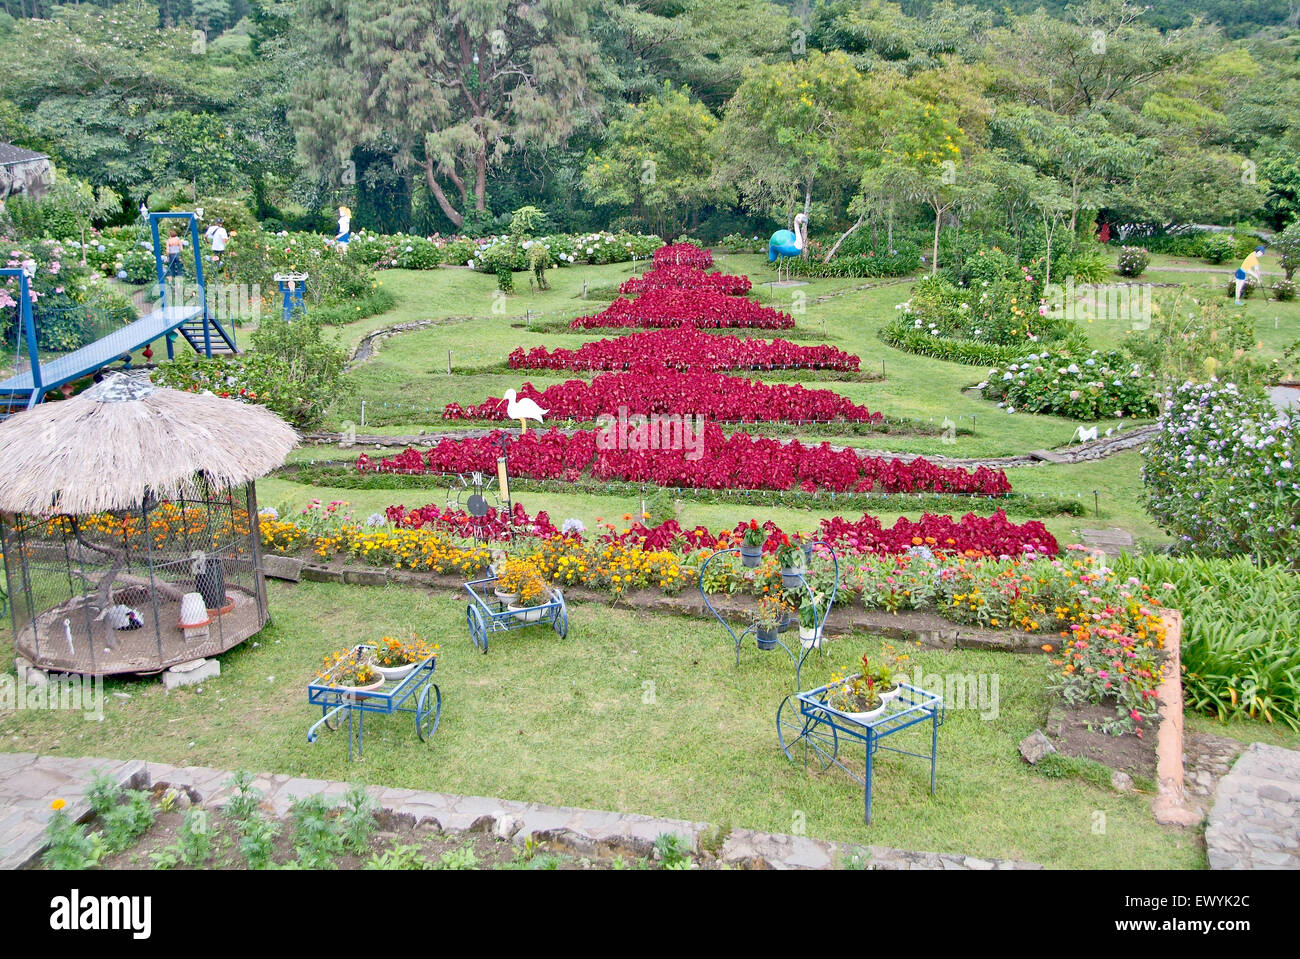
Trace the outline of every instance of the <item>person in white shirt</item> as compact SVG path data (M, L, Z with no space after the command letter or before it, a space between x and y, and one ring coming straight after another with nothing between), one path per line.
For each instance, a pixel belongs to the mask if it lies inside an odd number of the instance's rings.
M224 227L222 219L218 219L205 231L205 237L210 243L213 255L213 261L220 264L228 239L228 234Z
M335 242L340 253L346 254L350 237L350 219L351 215L349 207L341 206L338 209L339 216L338 221L338 234L336 235Z

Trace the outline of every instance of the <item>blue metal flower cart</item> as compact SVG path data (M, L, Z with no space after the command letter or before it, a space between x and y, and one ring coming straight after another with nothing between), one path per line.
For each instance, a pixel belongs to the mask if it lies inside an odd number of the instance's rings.
M821 616L815 620L813 640L800 641L797 653L778 638L775 644L783 649L791 659L795 672L795 689L799 690L802 665L814 648L821 654L823 625L833 605L838 591L839 580L837 555L830 544L820 541L806 544L804 552L806 565L798 570L798 584L807 592L810 602L815 602L815 594L806 577L813 557L819 555L828 556L832 564L833 578L831 589ZM736 649L736 665L739 666L741 647L745 637L753 633L757 645L757 627L752 625L737 634L712 604L704 589L705 573L710 563L722 555L730 553L741 553L741 549L737 547L714 552L701 566L697 579L697 586L706 607L722 625L732 639ZM824 547L824 552L819 553L815 550L819 546Z
M441 696L439 688L432 680L438 659L431 655L420 663L404 678L386 681L374 691L357 691L331 683L329 672L308 685L309 704L322 708L322 717L309 728L307 736L308 743L314 743L322 726L331 731L338 729L346 718L349 735L349 759L361 758L364 716L368 712L390 715L396 712L414 713L416 732L421 741L429 741L436 731L441 715ZM362 644L353 648L352 653L362 655L374 650L375 646ZM414 698L414 705L407 705Z
M569 622L566 603L561 590L552 588L553 600L541 605L511 609L491 593L498 578L494 576L468 582L463 585L470 598L467 608L466 617L471 640L486 655L490 637L493 633L502 633L532 625L550 625L562 640L567 637Z
M886 703L884 712L867 720L857 719L830 706L830 685L787 696L778 709L776 720L778 739L784 753L792 762L801 760L806 767L812 760L824 771L832 762L864 786L864 821L870 825L871 818L874 754L879 748L930 760L930 794L935 792L937 752L937 731L944 721L945 707L941 696L907 684L900 684L898 696ZM925 721L932 723L929 754L883 745L881 740ZM863 743L865 750L865 771L861 777L838 758L841 739Z

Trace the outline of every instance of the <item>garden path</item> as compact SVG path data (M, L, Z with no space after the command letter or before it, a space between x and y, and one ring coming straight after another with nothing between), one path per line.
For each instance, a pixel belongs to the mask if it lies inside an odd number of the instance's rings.
M1227 775L1219 782L1215 804L1210 813L1205 834L1210 869L1300 869L1300 752L1254 742L1247 748Z

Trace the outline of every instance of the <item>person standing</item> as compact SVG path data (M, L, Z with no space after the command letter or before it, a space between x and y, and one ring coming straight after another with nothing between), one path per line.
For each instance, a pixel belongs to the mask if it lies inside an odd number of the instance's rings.
M211 246L214 263L220 266L228 240L228 234L224 227L222 219L218 218L208 229L205 234Z
M1260 281L1260 258L1265 252L1265 247L1260 245L1244 259L1234 275L1235 283L1235 302L1238 304L1242 303L1243 292L1247 283L1248 277L1253 277L1257 285Z
M183 241L176 230L171 230L166 245L168 273L173 278L181 276L183 271L181 256Z

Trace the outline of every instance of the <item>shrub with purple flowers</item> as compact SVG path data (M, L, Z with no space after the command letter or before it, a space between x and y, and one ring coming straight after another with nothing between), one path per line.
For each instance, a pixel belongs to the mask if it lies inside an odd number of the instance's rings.
M1262 562L1297 564L1300 553L1300 479L1295 468L1300 417L1294 410L1279 411L1260 389L1242 389L1234 384L1215 380L1202 384L1188 383L1176 389L1160 420L1161 432L1143 451L1143 477L1147 509L1166 530L1179 537L1186 550L1206 555L1250 555Z

